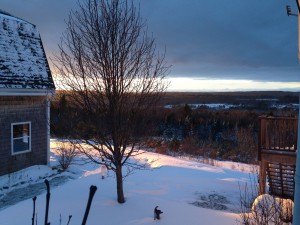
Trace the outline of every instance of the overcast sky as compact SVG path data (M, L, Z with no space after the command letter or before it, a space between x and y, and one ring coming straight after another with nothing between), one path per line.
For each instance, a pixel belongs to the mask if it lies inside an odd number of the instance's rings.
M140 3L142 17L147 21L148 29L155 37L158 48L162 50L166 47L168 63L172 65L169 76L171 77L192 78L197 81L210 80L237 80L283 84L293 84L293 91L300 87L300 66L298 58L298 21L296 17L286 15L286 5L291 5L294 12L297 12L296 2L291 0L173 0L134 0ZM41 34L46 51L48 56L57 51L57 45L65 28L65 21L70 10L76 7L76 0L1 0L0 8L16 16L24 19L36 25Z

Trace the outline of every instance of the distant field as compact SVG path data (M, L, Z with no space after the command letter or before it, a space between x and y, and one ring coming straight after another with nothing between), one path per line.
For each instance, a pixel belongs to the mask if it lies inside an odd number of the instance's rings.
M274 103L279 104L299 104L299 93L293 92L258 91L259 92L167 92L162 100L162 105L170 105L193 104L237 104L235 105L242 104L248 105L251 104L256 104L260 102Z

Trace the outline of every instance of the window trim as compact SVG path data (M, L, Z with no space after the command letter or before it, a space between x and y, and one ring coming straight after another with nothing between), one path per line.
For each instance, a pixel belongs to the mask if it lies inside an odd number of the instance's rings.
M21 122L15 123L11 123L11 155L15 155L31 152L31 121L26 121L28 122ZM19 138L13 138L13 131L14 125L25 125L23 124L28 124L29 126L29 137L28 135L29 141L29 149L24 151L16 152L14 152L14 140L17 139L21 139ZM22 136L21 138L23 138Z

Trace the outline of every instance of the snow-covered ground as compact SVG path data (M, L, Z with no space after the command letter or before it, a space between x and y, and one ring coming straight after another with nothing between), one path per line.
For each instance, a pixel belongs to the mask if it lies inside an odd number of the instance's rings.
M124 188L126 200L126 204L118 204L116 200L116 184L114 174L110 171L105 179L101 179L100 166L90 163L81 163L77 161L76 165L72 165L68 172L60 173L45 166L35 166L11 175L0 177L0 204L4 204L8 196L12 195L12 190L23 193L23 198L29 198L0 208L0 225L16 225L31 224L33 208L32 194L27 190L30 186L35 187L32 191L37 193L36 209L38 225L44 223L46 191L43 181L46 176L50 179L51 193L49 220L52 225L66 225L69 215L73 215L69 225L81 224L85 210L90 186L96 184L97 190L92 205L87 224L94 225L146 225L159 223L165 225L194 225L198 224L211 225L234 225L239 218L239 185L242 186L251 179L249 173L252 169L246 165L237 164L230 162L220 162L215 166L200 163L196 161L183 158L176 158L148 152L139 156L138 160L149 164L149 169L137 171L124 180ZM159 206L163 213L160 221L153 220L153 211L155 206ZM51 164L56 165L56 159L52 151ZM52 144L56 141L52 140Z

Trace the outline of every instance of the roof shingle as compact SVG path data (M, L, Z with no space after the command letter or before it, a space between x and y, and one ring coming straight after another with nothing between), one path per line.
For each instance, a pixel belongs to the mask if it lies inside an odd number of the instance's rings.
M30 23L0 11L0 88L23 89L55 89L51 73L43 47L40 35L36 28L36 26Z

